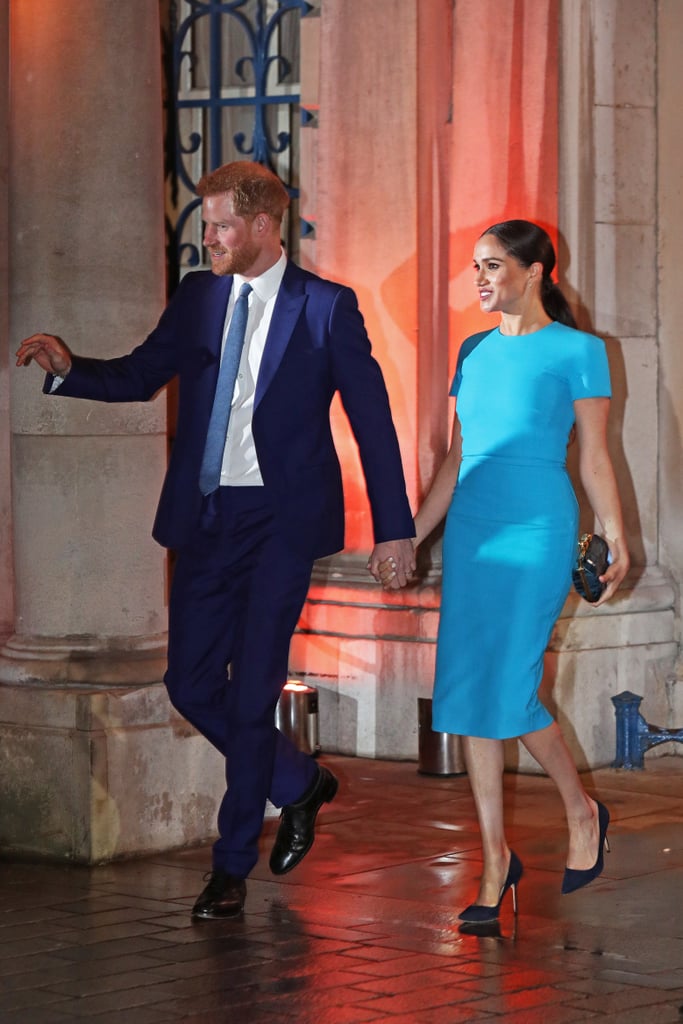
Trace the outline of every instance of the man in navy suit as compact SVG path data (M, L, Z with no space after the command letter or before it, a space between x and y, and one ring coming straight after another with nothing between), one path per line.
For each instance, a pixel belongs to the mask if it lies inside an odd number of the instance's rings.
M379 563L393 558L392 588L403 585L414 570L413 527L396 436L382 374L374 358L353 290L306 272L287 259L280 242L280 225L290 198L280 180L260 164L239 161L207 174L198 184L211 270L186 274L153 332L130 355L106 360L75 356L55 335L37 334L23 341L17 353L17 366L35 360L47 373L44 390L49 394L116 402L147 401L174 377L178 378L177 431L154 525L154 539L178 552L170 598L167 688L172 704L225 755L228 786L219 811L212 873L192 912L198 919L233 916L243 911L247 877L256 862L267 797L283 811L269 866L276 875L292 870L312 846L317 813L338 791L335 775L299 750L274 727L275 708L288 671L289 644L308 590L313 561L344 547L344 513L340 466L331 435L329 407L338 390L360 452L371 509L375 543L367 568L379 580ZM209 427L228 331L238 301L244 347L236 347L237 374L228 404L229 423L219 433L216 483L205 485Z

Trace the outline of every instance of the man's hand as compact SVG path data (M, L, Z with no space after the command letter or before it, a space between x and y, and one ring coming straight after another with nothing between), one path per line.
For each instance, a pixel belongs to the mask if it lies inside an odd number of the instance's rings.
M406 586L413 576L416 566L414 542L410 539L397 540L381 542L375 546L368 562L368 569L377 582L381 583L384 588L397 590Z
M67 347L63 341L56 336L42 333L37 333L23 341L16 353L16 366L27 366L33 360L45 371L56 376L65 377L71 368L71 356Z

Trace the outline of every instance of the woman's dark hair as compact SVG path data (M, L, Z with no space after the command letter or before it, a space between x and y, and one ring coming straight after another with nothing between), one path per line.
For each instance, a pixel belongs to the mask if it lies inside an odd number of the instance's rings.
M529 221L518 219L512 219L495 224L485 230L480 237L491 234L498 239L507 254L513 257L522 267L527 267L536 262L542 263L543 271L541 286L541 301L546 312L551 319L575 328L577 325L568 303L560 288L553 281L551 275L556 263L555 251L551 239L543 228Z

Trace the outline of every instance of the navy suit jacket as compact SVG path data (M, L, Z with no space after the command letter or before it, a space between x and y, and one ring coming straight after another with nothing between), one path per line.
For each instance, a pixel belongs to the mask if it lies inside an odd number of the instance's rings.
M302 270L288 261L276 302L257 381L253 417L253 434L262 477L280 528L303 555L315 558L334 553L344 545L344 512L340 464L333 444L329 413L331 400L338 389L360 452L372 514L375 542L413 536L415 530L407 498L398 444L382 374L374 358L353 290ZM224 323L232 279L201 270L185 276L151 335L127 356L105 360L74 356L71 370L55 394L112 402L146 401L174 377L178 377L177 428L152 534L164 546L180 549L198 527L202 502L198 477L218 373ZM44 389L49 392L53 379L49 374Z

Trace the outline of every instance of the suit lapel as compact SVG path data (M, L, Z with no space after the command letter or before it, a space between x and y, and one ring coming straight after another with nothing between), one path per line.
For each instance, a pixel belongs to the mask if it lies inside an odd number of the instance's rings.
M254 408L258 407L280 364L292 336L296 324L306 300L304 289L304 278L296 265L288 261L275 304L261 363L256 387Z
M202 312L196 323L197 336L200 340L200 349L198 354L201 368L198 383L199 392L198 413L201 431L205 433L213 403L219 370L222 341L227 305L232 285L232 277L218 277L212 274L207 280L208 290L204 302L196 305L195 316L197 310Z
M204 340L206 349L219 365L220 361L221 348L225 322L225 317L233 280L232 276L220 277L212 274L210 281L211 289L206 309L206 321L201 330L200 335Z

